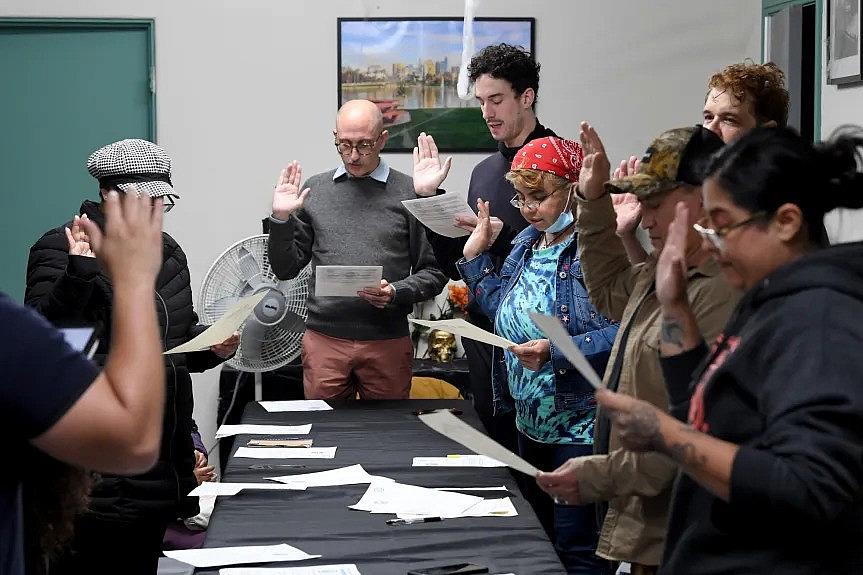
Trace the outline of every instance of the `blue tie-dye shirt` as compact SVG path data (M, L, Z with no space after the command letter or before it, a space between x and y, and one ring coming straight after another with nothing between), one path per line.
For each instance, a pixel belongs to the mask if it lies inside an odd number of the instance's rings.
M535 441L554 444L592 444L594 409L574 411L556 411L554 403L555 381L551 361L547 362L537 371L528 370L520 363L516 356L507 350L504 354L507 367L509 388L516 406L516 425L520 431ZM572 240L573 235L568 240L547 248L533 249L532 255L528 255L523 269L516 283L500 303L496 319L495 332L517 344L546 337L529 318L530 311L554 315L554 300L556 275L559 257Z

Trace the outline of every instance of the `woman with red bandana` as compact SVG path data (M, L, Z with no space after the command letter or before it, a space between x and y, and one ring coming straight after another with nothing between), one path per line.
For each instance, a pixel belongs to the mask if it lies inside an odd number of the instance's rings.
M456 263L473 299L494 324L496 333L518 344L506 350L494 349L491 381L496 415L515 409L520 455L539 469L554 469L570 458L592 454L595 411L593 389L532 322L528 314L534 311L555 316L566 326L575 343L600 374L604 371L618 327L599 314L589 302L578 259L574 222L574 196L583 157L580 143L546 136L527 143L514 158L507 177L517 191L511 202L530 224L513 241L513 249L499 271L487 251L493 241L488 202L478 201L478 223L465 245L463 259ZM554 544L568 573L602 573L607 565L595 555L598 531L594 506L571 506L552 502L532 481L522 487Z

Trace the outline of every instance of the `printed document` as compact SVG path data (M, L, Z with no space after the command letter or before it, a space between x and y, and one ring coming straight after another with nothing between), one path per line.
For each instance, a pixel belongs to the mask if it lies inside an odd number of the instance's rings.
M382 266L320 266L315 267L315 296L320 297L324 296L343 297L358 297L357 292L368 287L380 287L382 276Z
M213 346L221 343L233 335L245 321L259 302L267 295L269 291L265 290L241 299L228 309L217 321L196 337L185 343L164 352L164 355L199 351L206 350Z
M475 212L469 206L465 197L457 193L445 193L437 196L407 200L403 200L402 203L408 211L412 214L424 225L439 235L453 238L470 235L468 231L454 225L454 220L457 215L463 215L476 216Z
M242 434L257 435L308 435L311 429L311 424L291 426L292 425L275 425L271 424L267 425L257 424L224 424L218 428L215 437L217 440L225 437Z
M296 548L286 544L278 545L224 547L163 551L164 555L199 568L241 564L305 560L321 557L321 555L310 555Z
M319 411L332 410L333 408L323 400L286 400L282 401L262 401L258 402L266 411L271 412L315 411Z
M337 447L282 448L280 447L239 447L233 457L242 458L269 459L334 459Z

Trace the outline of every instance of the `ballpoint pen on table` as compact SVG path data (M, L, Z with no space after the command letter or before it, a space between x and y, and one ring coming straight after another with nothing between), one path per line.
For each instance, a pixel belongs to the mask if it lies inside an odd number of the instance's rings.
M419 517L417 518L398 518L386 520L386 525L405 525L417 523L436 522L442 521L442 517Z
M278 468L305 468L308 466L299 464L256 464L248 466L248 469L262 470L266 470Z

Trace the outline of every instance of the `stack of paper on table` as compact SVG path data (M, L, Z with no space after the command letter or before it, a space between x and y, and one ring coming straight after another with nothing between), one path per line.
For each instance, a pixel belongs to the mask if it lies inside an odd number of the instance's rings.
M263 479L294 485L300 484L309 487L317 487L347 485L370 483L374 481L393 481L388 478L369 474L361 464L326 471L288 475L275 477L267 477Z
M272 425L242 424L230 425L222 424L217 431L215 437L217 439L240 434L259 435L306 435L310 433L311 429L311 424L301 425Z
M240 458L271 459L334 459L337 447L298 447L294 448L272 447L239 447L233 457Z
M399 518L438 517L443 519L465 517L508 516L518 515L509 498L486 500L480 497L404 484L391 481L372 481L362 498L349 508L374 513L396 514Z
M484 499L460 514L458 517L508 517L517 516L518 514L510 498L506 497L498 499ZM440 516L435 513L429 514L419 514L400 513L396 516L401 519L414 519L418 518Z
M412 467L506 467L507 465L493 458L483 455L449 455L445 457L413 457Z
M286 400L282 401L262 401L258 402L266 411L271 412L315 411L323 411L332 410L333 408L323 400Z
M310 555L296 548L286 544L257 546L244 546L163 551L163 555L197 567L211 567L249 563L257 563L291 561L296 561L317 558L322 555Z

